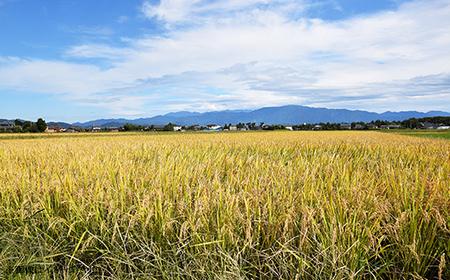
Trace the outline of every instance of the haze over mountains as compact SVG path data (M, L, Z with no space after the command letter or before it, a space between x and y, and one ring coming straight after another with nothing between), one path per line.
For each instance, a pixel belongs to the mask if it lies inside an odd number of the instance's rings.
M127 123L131 123L137 125L150 125L154 124L163 125L170 123L187 126L196 124L200 125L215 124L220 125L253 122L259 125L261 121L267 124L290 124L292 125L306 123L312 124L321 122L326 123L348 123L362 121L366 123L375 120L399 121L411 118L420 118L438 116L450 116L450 112L436 111L422 112L412 111L392 112L388 111L380 114L378 113L359 110L335 109L317 108L295 105L288 105L279 107L267 107L255 110L233 110L217 111L202 113L185 111L168 113L164 115L160 115L149 118L131 119L120 118L116 119L99 119L86 122L76 122L71 124L63 122L47 121L48 124L57 124L62 127L68 127L71 125L77 125L83 127L91 127L94 125L99 125L103 127L119 127Z
M263 121L266 124L292 124L330 122L330 123L353 122L361 121L366 122L377 120L399 121L411 118L418 118L438 116L450 116L450 112L434 111L426 112L426 113L414 111L390 112L379 113L357 110L316 108L296 105L289 105L278 107L267 107L255 110L236 110L216 111L203 113L182 111L183 112L174 112L149 118L142 118L133 120L125 119L100 119L82 123L73 123L76 125L87 127L94 125L109 126L120 126L126 123L130 123L138 125L146 125L157 124L164 125L170 123L187 126L195 124L203 125L212 124L222 125L231 123L232 124L254 122L258 124Z

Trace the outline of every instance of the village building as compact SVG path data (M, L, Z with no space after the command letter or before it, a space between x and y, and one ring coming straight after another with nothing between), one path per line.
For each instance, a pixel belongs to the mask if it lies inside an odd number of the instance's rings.
M349 123L341 123L340 125L341 129L351 129L351 124Z
M387 128L390 129L397 129L401 128L401 125L388 125Z
M56 124L52 124L48 126L47 127L45 131L47 133L52 133L61 132L61 128L57 125Z
M182 126L180 125L174 125L173 128L174 131L182 131Z
M207 125L206 126L207 130L218 130L222 128L220 125L213 124L209 124Z
M0 122L0 130L11 131L15 127L15 123L7 120Z
M102 127L99 125L95 125L91 127L90 131L93 132L98 132L102 131Z
M66 132L71 133L79 132L83 129L81 127L74 125L70 126L70 127L66 129Z
M293 130L293 125L287 124L286 125L282 125L288 130L294 131Z

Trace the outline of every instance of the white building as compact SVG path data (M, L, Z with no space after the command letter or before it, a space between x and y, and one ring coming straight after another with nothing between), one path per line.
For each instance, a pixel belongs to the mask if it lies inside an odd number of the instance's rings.
M210 124L205 127L209 130L218 130L223 127L220 126L220 125Z

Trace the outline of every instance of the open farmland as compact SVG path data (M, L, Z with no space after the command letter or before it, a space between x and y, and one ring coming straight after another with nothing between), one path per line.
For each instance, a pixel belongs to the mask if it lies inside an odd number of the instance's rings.
M441 139L445 139L449 140L450 138L450 130L446 129L438 130L432 129L434 130L428 129L430 130L411 130L407 129L409 130L401 130L385 131L387 130L383 131L389 133L394 133L402 135L406 135L418 137L433 138Z
M450 279L450 142L375 132L340 131L336 132L276 132L139 134L25 139L0 139L0 278L51 279L55 278L136 279L418 279Z

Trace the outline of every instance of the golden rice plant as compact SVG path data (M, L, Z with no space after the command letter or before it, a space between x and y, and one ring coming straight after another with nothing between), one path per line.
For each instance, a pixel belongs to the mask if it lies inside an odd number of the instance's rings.
M0 278L15 279L22 277L51 279L245 279L450 279L450 142L374 132L287 132L196 133L82 134L74 136L41 136L33 139L0 137Z

